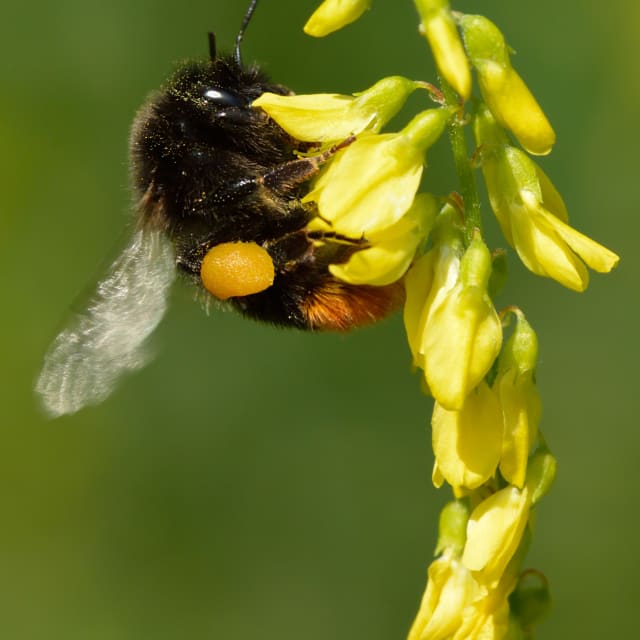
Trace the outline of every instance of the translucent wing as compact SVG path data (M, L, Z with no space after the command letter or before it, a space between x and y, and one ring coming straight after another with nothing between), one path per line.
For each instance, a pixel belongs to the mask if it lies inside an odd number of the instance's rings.
M144 343L165 314L170 287L175 277L175 260L172 247L166 237L156 230L140 230L135 232L129 245L114 263L105 279L100 282L86 312L75 316L67 329L58 335L46 354L44 365L35 387L48 413L54 416L72 413L86 406L103 401L113 390L122 375L145 365L150 357Z

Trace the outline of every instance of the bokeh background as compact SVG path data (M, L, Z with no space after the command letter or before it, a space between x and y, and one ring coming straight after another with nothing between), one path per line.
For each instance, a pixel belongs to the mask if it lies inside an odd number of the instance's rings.
M348 336L308 335L253 324L226 312L205 315L187 290L176 286L170 311L155 338L160 355L150 367L128 379L105 404L53 422L43 419L31 390L43 353L81 292L91 285L121 241L128 220L127 135L135 110L180 59L207 54L206 30L216 30L220 45L231 47L246 4L235 0L149 0L6 2L2 16L0 115L0 273L2 300L0 319L0 636L13 640L171 640L184 638L346 640L403 638L415 612L434 545L438 510L449 495L430 484L429 401L419 393L398 317ZM539 628L540 639L634 637L637 633L640 485L638 405L638 152L640 4L632 0L613 3L540 1L517 2L459 0L454 8L488 15L499 24L518 53L513 61L547 110L560 138L552 155L540 161L566 198L575 226L621 254L621 267L610 276L596 276L582 296L526 273L510 253L511 278L499 304L520 304L536 328L541 342L539 381L544 403L543 430L561 465L554 491L542 502L529 563L549 576L555 600L553 615ZM244 43L244 59L262 61L275 79L299 91L356 91L391 73L431 80L435 78L426 45L418 36L412 3L379 0L361 21L328 39L315 41L300 32L314 1L262 0ZM455 187L446 143L430 153L429 188L443 193ZM495 245L502 244L491 221L488 228ZM413 97L408 109L421 108L422 95Z

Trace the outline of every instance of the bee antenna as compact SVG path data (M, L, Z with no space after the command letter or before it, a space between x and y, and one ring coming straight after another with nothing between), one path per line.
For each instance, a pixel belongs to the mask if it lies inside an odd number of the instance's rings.
M258 0L252 0L246 12L244 17L238 34L236 39L236 43L234 53L234 57L237 64L241 66L241 57L240 48L242 40L244 36L245 31L252 17L256 7Z
M208 32L209 52L210 59L213 63L216 59L216 40L214 32Z

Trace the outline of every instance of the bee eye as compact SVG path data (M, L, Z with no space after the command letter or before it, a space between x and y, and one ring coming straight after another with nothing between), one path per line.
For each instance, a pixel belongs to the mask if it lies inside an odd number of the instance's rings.
M209 88L204 91L203 96L209 102L219 106L230 107L244 107L248 104L245 99L238 95L222 89L216 88Z

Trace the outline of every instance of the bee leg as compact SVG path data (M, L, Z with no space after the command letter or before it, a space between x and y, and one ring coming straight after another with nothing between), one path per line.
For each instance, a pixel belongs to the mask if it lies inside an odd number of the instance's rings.
M327 161L340 150L348 146L355 140L355 136L351 136L318 155L288 161L278 165L262 174L251 178L246 178L230 184L212 194L212 204L227 204L239 201L252 195L261 189L265 189L282 194L286 194L296 190L302 184L317 174L321 165Z
M278 165L261 176L257 178L258 183L270 189L285 192L296 188L317 174L321 166L340 150L350 145L356 138L352 135L324 152L317 155L297 159Z

